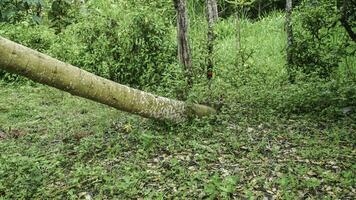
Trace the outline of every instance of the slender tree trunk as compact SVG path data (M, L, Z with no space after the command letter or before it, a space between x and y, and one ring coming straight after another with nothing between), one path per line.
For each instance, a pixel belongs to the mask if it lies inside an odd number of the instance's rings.
M214 25L215 23L218 19L218 15L217 4L216 0L206 0L207 7L207 11L208 29L208 40L207 44L208 52L208 57L207 76L209 80L213 77L213 60L214 42L215 38L214 29Z
M240 62L243 60L242 52L241 47L241 17L240 15L242 8L238 8L236 12L236 43L237 53L236 62L237 66L241 64Z
M218 15L218 10L217 1L215 0L206 0L207 9L208 19L209 24L213 24L217 21L219 16Z
M178 53L178 57L180 62L183 66L186 74L188 86L191 87L193 84L193 72L192 68L191 51L189 43L189 33L188 35L189 24L188 13L186 4L186 0L172 0L174 1L174 5L177 13L177 33Z
M258 1L258 17L260 20L261 16L261 1Z
M210 91L209 99L210 105L211 103L212 94L211 91L211 80L213 77L213 69L214 63L213 59L214 45L215 36L214 29L214 25L215 23L218 19L218 13L217 4L216 0L206 0L207 10L208 30L208 39L207 43L208 55L207 59L208 63L207 70L207 77L209 81L208 85L209 93Z
M293 35L292 18L291 20L292 12L292 0L286 0L286 23L287 41L286 55L287 57L287 65L289 76L290 81L293 82L293 76L291 70L293 64L292 49L294 39Z
M215 113L215 110L206 106L195 104L186 104L185 102L173 100L148 93L125 86L95 75L66 63L60 61L1 37L0 38L0 69L27 77L32 80L70 93L74 95L86 98L116 108L120 110L150 118L180 122L191 116L203 116Z

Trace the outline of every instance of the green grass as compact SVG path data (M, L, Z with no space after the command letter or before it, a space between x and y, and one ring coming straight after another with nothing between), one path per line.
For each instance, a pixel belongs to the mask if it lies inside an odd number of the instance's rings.
M107 107L42 86L9 86L2 84L1 88L0 107L0 127L3 137L0 142L0 195L4 199L31 198L82 198L88 194L96 199L109 198L134 198L138 197L155 198L189 198L218 197L223 199L248 197L305 198L355 198L355 140L356 125L351 117L332 123L326 123L303 116L295 119L275 118L269 122L250 123L248 118L235 120L232 124L215 118L215 123L209 123L205 120L197 120L181 125L168 125L147 120L114 110Z
M14 84L0 83L0 199L83 199L89 196L95 199L126 199L143 197L147 199L217 199L266 198L285 199L354 199L356 195L356 149L356 112L343 113L342 109L347 106L355 106L355 82L345 74L345 70L340 69L343 78L330 81L311 80L299 80L297 84L292 85L287 82L284 57L284 43L283 18L279 13L256 22L242 21L242 40L247 52L254 52L243 67L236 64L234 22L232 18L219 22L216 30L219 34L215 56L217 76L213 84L213 95L224 95L224 106L220 114L210 119L197 119L181 124L170 124L148 120L112 109L108 107L43 86L32 84ZM206 25L195 22L192 31L195 68L202 66L205 33L201 31ZM205 77L197 75L197 83L190 94L194 100L203 101L207 95Z

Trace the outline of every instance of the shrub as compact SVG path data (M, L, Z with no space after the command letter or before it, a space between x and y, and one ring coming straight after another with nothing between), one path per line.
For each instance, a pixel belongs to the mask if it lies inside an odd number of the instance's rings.
M316 72L320 75L318 76L325 78L329 77L336 67L338 67L341 61L345 56L349 56L355 51L349 51L353 44L351 40L339 21L340 17L340 7L338 10L336 2L326 0L320 1L304 0L301 5L296 11L295 18L294 16L295 39L293 47L293 62L294 68L309 74Z
M42 17L42 10L45 6L44 1L40 0L21 0L17 1L9 0L1 0L0 3L0 22L16 23L27 20L37 24L39 24L42 20L41 15Z
M55 29L57 34L58 33L59 33L69 25L76 22L76 16L78 16L77 13L80 13L81 1L76 0L71 2L67 0L53 0L51 4L50 8L48 12L48 18L51 24L51 27Z
M69 26L60 34L60 38L51 49L51 54L93 73L118 82L134 86L140 88L147 86L149 87L157 85L163 73L171 64L175 62L175 42L171 36L173 30L169 20L164 19L150 6L146 6L136 7L134 11L124 5L116 5L118 9L122 9L127 12L123 14L117 13L103 12L96 10L92 7L88 9L88 13L77 23ZM85 21L84 17L92 19Z

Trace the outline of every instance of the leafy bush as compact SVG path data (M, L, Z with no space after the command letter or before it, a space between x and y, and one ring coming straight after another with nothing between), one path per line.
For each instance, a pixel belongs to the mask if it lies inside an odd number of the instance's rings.
M113 6L116 9L126 9L127 13L121 14L119 13L103 12L99 10L93 9L93 5L88 9L88 13L77 23L69 26L60 36L60 38L51 49L51 54L82 68L96 74L124 84L128 84L137 87L152 86L157 85L164 71L171 64L175 62L175 40L171 37L171 33L172 28L168 20L162 19L157 11L153 11L153 7L147 6L136 7L135 10L131 10L127 5L108 5L101 5L103 10L108 9ZM161 9L164 13L166 8ZM90 18L90 21L83 19Z
M163 73L171 64L176 62L176 56L175 41L170 36L173 27L169 26L169 21L162 20L160 16L156 14L152 14L152 10L143 8L135 14L127 30L122 32L125 39L117 46L121 51L121 55L118 59L121 66L117 67L113 73L111 78L134 85L148 86L152 86L160 82Z
M277 11L281 11L285 9L286 1L284 0L218 0L219 10L221 10L221 14L220 15L225 18L225 17L229 17L235 15L236 9L234 8L234 4L239 3L237 4L243 5L244 9L243 10L247 17L251 19L257 19L268 15L274 11L279 10ZM301 1L302 0L293 0L293 5L298 5Z
M43 0L21 0L17 1L9 0L1 0L0 3L0 22L4 22L15 23L25 20L27 20L32 19L30 20L38 25L41 21L42 9L43 9L45 5Z
M320 1L304 0L296 12L294 22L295 34L295 38L293 50L293 64L296 69L300 69L304 72L308 74L316 72L322 77L329 77L333 70L338 67L342 59L355 53L354 45L349 36L339 22L341 13L340 8L337 8L338 4L334 1L330 1L326 0Z
M50 10L48 12L48 19L49 19L51 23L51 27L55 29L57 34L58 33L60 32L69 25L73 23L75 23L75 19L77 15L80 11L80 7L82 3L82 1L77 1L77 0L72 2L67 0L53 0L51 4Z

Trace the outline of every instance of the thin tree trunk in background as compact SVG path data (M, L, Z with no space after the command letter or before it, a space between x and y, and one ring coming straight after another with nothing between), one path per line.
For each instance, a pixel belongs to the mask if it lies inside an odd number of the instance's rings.
M158 96L128 87L100 77L78 68L60 61L49 56L38 52L6 39L0 36L0 69L24 76L36 82L42 83L84 98L88 99L131 113L150 118L180 122L192 116L204 116L215 113L215 110L206 106L195 104L188 104L184 102L170 99Z
M238 8L238 11L236 13L236 42L237 52L236 63L237 65L241 64L240 61L241 59L242 61L241 48L241 21L240 12L241 12Z
M207 10L208 30L208 39L207 43L208 53L208 58L207 75L208 79L211 79L213 75L213 60L214 42L215 38L214 29L214 25L218 19L218 13L216 0L206 0Z
M207 8L208 20L209 24L213 24L217 21L219 16L218 15L218 10L217 1L215 0L206 0Z
M291 74L291 68L293 64L292 53L292 47L294 38L293 35L292 18L291 19L292 13L292 0L286 0L286 23L287 41L287 46L286 50L287 60L287 64L290 81L292 81L293 78Z
M261 1L259 1L258 4L258 17L260 20L261 16Z
M207 43L208 53L207 62L208 60L207 73L207 77L209 81L208 85L210 94L209 97L209 103L211 104L212 93L211 92L211 81L213 77L213 69L214 63L213 59L214 43L215 37L214 28L214 24L217 22L218 18L218 11L217 4L216 0L206 0L207 11L208 29L208 39Z
M192 88L193 82L193 77L192 79L193 74L192 65L191 55L191 51L189 43L189 33L188 35L189 24L188 13L186 4L186 0L172 0L174 1L174 5L177 13L177 31L178 53L178 57L180 62L183 66L186 74L188 86Z

